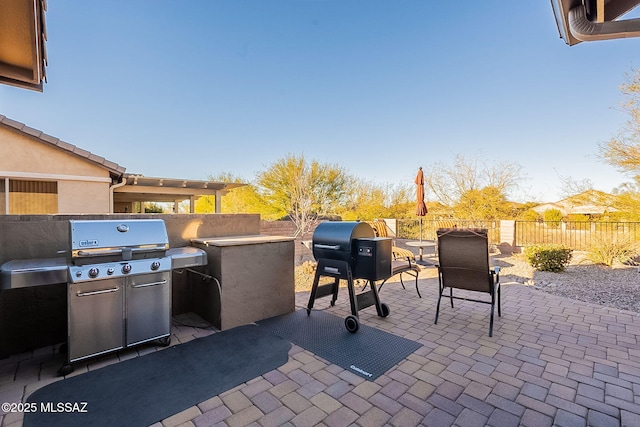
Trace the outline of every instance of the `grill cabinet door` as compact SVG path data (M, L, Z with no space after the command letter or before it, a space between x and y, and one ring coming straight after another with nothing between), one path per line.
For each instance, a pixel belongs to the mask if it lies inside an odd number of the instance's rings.
M123 348L124 344L124 320L123 316L124 308L124 279L108 279L89 282L69 284L68 305L68 324L69 338L68 343L69 361L71 362L95 355Z
M127 278L126 295L126 342L127 346L136 344L168 336L170 332L171 310L171 271L131 276Z

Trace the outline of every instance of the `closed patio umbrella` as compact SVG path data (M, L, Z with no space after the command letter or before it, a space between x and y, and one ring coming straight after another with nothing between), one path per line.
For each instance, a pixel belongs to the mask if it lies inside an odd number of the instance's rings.
M417 202L416 215L420 217L420 241L422 241L422 217L426 215L428 211L426 205L424 201L424 178L423 174L422 167L420 167L416 178L415 183L417 187L416 193L417 197Z

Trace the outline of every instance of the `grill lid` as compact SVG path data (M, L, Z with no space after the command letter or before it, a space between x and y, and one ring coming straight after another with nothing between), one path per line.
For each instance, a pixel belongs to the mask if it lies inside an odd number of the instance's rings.
M70 220L70 235L71 259L103 257L109 257L116 259L128 260L138 258L163 256L169 246L168 237L164 220L146 219L138 220Z
M353 244L354 239L363 238L372 238L376 236L370 225L364 222L334 221L328 221L319 224L316 228L313 235L313 255L316 260L323 258L350 261L355 256Z

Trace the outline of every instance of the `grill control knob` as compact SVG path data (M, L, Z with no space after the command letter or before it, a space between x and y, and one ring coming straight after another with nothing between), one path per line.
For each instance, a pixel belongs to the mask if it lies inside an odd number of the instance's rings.
M99 273L99 269L95 267L91 268L90 268L88 272L89 277L93 278L97 277Z
M115 271L116 270L112 267L109 267L107 271L107 275L113 275Z
M132 267L131 266L130 264L124 264L122 268L122 273L126 274L130 272Z
M158 270L160 267L160 263L159 261L156 261L152 262L151 266L151 270Z

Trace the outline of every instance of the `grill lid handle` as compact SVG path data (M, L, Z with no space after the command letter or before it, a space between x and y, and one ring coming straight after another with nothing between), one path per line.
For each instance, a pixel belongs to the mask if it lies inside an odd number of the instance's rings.
M85 257L97 255L103 256L104 255L118 255L123 251L120 249L108 249L104 250L100 250L92 251L81 250L77 251L77 255L81 257Z
M314 244L314 247L319 249L334 250L340 250L340 245L332 245L318 244Z
M76 252L74 251L73 255L80 257L102 256L111 255L122 255L124 260L128 260L132 259L132 254L134 253L155 252L161 250L165 250L167 247L167 245L155 245L151 247L129 248L130 247L121 248L116 248L88 250L79 250ZM131 252L129 254L125 253L127 251ZM129 259L124 257L129 256Z

